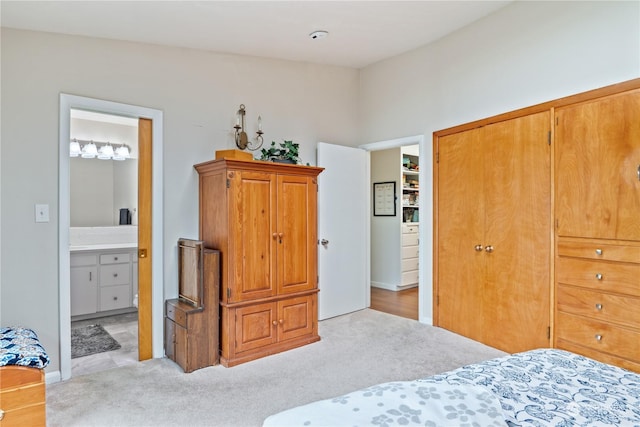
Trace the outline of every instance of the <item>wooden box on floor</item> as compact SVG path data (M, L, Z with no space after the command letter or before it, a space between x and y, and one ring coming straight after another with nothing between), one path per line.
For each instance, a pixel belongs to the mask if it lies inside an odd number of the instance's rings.
M45 392L44 371L40 369L22 366L3 366L0 370L0 426L4 427L25 426L42 427L46 426L46 413Z
M220 253L216 250L201 248L202 242L181 240L178 249L184 253L180 263L180 298L165 301L165 352L167 357L175 362L187 373L201 368L218 364L219 360L219 303ZM200 255L202 259L201 263L197 260Z

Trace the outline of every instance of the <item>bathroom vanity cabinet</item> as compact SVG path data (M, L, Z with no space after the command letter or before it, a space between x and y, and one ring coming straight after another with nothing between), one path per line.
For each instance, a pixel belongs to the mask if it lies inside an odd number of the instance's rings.
M137 252L135 248L115 248L111 249L74 251L70 255L71 315L86 318L96 317L123 312L135 308L133 301L134 297L137 293Z

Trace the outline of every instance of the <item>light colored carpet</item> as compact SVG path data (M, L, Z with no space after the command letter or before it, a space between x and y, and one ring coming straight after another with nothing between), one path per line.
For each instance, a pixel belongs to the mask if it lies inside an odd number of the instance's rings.
M277 412L314 401L340 395L361 388L383 382L415 379L457 368L463 365L505 355L505 353L441 329L432 327L407 319L368 309L320 322L319 329L322 341L231 368L215 366L184 374L177 365L167 359L156 359L93 374L75 377L68 381L47 386L47 413L49 426L260 426L266 417Z

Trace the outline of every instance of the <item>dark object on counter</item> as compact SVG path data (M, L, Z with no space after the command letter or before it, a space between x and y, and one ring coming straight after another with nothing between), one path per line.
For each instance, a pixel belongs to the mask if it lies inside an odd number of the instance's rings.
M132 221L131 214L130 210L126 208L121 208L120 210L120 214L119 225L131 225Z

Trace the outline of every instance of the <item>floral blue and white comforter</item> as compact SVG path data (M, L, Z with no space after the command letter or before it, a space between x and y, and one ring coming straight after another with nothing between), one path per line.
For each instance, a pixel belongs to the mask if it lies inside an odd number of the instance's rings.
M466 366L441 374L414 381L386 383L353 392L346 395L313 403L288 410L267 418L264 427L305 426L363 426L367 425L388 426L420 425L427 426L506 426L611 426L640 427L640 375L561 350L541 349L516 354Z
M36 334L33 330L25 328L18 328L4 327L0 329L0 366L15 365L38 368L42 369L49 364L50 359L46 352L40 343Z

